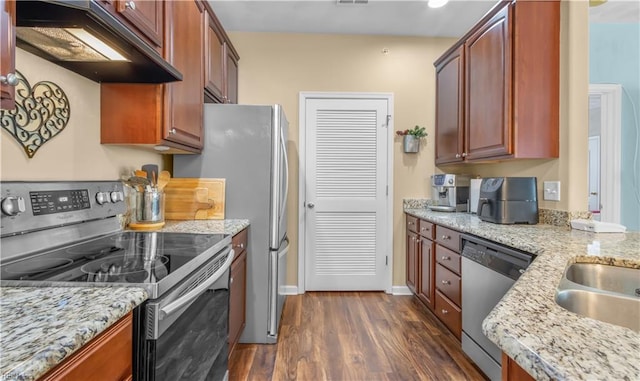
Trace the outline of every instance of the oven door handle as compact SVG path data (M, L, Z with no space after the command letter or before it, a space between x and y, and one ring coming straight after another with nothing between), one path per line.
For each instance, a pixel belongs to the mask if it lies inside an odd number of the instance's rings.
M174 313L187 304L198 297L203 293L221 277L230 267L235 255L234 250L230 250L229 254L224 264L207 279L190 291L178 299L165 306L160 309L159 320L162 320Z

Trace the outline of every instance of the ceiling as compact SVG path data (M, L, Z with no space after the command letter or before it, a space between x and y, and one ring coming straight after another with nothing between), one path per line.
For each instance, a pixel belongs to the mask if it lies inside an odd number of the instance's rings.
M226 31L255 32L353 34L419 36L444 37L462 37L498 0L452 0L442 8L432 9L427 6L427 1L371 0L365 4L338 4L336 0L281 0L277 1L265 0L208 0ZM640 0L609 0L603 4L589 9L591 22L640 22Z
M427 7L427 1L371 0L366 4L338 4L336 0L259 1L217 0L209 0L215 13L226 31L303 33L356 34L449 37L460 37L472 26L495 4L497 0L453 0L442 8L434 9Z

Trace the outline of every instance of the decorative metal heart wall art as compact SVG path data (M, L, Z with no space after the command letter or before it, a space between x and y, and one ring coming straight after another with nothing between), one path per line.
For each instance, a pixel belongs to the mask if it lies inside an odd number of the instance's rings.
M70 116L70 106L68 98L62 89L54 83L47 81L38 82L32 88L27 80L20 72L15 71L19 81L15 90L16 106L15 110L0 110L0 126L15 138L25 151L29 158L33 157L38 149L60 133L68 124Z

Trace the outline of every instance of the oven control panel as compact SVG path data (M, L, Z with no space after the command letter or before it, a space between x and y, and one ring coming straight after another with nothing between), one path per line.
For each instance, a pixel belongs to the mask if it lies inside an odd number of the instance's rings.
M43 191L39 192L30 192L31 206L34 216L72 211L86 209L90 209L89 197L89 193L87 189L80 190Z
M2 237L85 221L102 219L126 213L123 184L119 181L75 181L73 182L2 182L0 188L1 192L0 211L1 223L0 228Z

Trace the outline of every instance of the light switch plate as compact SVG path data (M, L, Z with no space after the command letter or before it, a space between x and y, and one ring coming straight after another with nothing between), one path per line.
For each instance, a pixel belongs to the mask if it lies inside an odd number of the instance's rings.
M543 199L546 200L556 201L560 201L560 181L543 181Z

